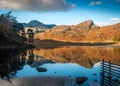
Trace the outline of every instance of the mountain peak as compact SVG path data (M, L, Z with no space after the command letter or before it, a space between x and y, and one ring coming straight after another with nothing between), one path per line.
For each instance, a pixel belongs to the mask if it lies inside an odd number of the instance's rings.
M78 28L85 29L89 29L93 26L95 25L93 21L91 20L87 20L83 22L78 24L78 26L77 24Z
M57 25L53 24L45 24L37 20L32 20L27 24L22 24L26 27L39 28L51 28Z
M36 20L32 20L27 24L31 27L37 27L42 26L42 27L46 26L42 23Z
M29 23L35 22L35 23L41 23L41 22L39 22L38 20L31 20ZM42 23L43 24L43 23Z
M94 25L93 21L91 20L87 20L85 21L84 21L78 24L79 25L84 24L87 25L91 25L89 26Z

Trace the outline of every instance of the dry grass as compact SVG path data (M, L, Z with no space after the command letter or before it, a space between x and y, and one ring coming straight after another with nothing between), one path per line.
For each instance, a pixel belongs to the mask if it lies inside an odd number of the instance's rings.
M34 44L36 48L54 48L64 46L107 46L105 45L109 46L107 45L111 46L115 46L113 45L117 42L90 42L92 43L86 42L66 42L51 40L40 40L38 39L34 41ZM119 44L119 46L120 46L120 45Z

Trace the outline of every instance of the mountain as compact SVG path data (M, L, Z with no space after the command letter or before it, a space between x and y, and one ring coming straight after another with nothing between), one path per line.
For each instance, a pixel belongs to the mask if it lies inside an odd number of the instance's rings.
M80 29L84 29L88 30L95 29L100 29L100 27L94 24L95 23L91 20L86 20L88 21L85 21L81 23L76 25L75 27L79 28Z
M45 24L36 20L32 20L28 23L22 23L24 27L28 27L37 28L51 28L57 25L53 24Z
M106 26L102 27L99 26L94 24L95 23L91 20L86 20L88 21L85 21L76 25L66 26L67 25L56 26L51 29L45 31L45 32L37 34L35 36L36 39L47 39L61 41L77 42L94 42L109 41L119 41L120 39L120 23L113 25Z

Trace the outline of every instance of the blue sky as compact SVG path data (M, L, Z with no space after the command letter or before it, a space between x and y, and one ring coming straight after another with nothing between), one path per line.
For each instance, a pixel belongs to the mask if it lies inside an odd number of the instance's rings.
M0 0L0 14L8 12L9 10L13 10L13 11L12 15L16 17L17 17L18 22L26 22L26 23L30 21L31 20L38 20L44 23L49 24L66 25L78 24L79 23L83 21L90 20L90 19L94 21L97 24L102 26L110 24L112 24L120 22L120 0Z

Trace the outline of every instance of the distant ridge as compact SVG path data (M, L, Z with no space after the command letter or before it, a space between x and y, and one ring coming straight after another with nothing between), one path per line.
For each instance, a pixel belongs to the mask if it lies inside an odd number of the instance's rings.
M52 28L57 25L53 24L45 24L36 20L32 20L28 23L22 23L24 27L39 28L47 28L45 29L50 28Z

